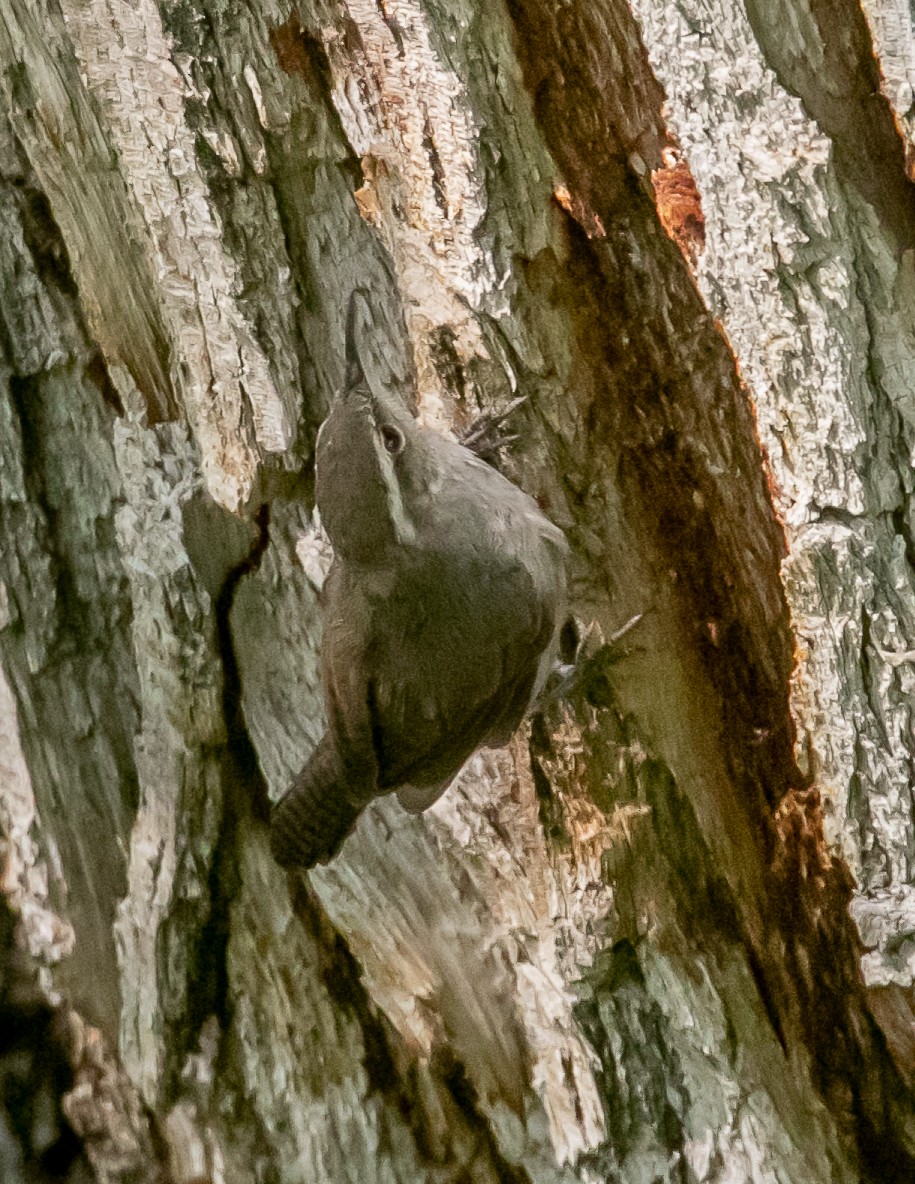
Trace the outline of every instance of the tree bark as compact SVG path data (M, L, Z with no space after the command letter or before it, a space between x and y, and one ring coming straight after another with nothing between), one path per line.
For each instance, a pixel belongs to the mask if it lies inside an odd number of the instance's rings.
M490 5L408 0L3 0L0 16L0 804L8 910L0 915L0 1167L5 1181L305 1182L908 1181L915 1177L915 835L912 690L915 685L915 197L912 186L915 32L904 0L512 0ZM479 753L437 805L415 818L388 799L373 804L330 866L286 876L268 854L268 812L321 735L320 592L329 546L312 514L314 434L343 375L343 320L354 286L370 291L376 318L363 354L374 381L396 386L435 430L453 430L523 394L500 463L569 536L573 613L585 638L578 693L537 710L506 750Z

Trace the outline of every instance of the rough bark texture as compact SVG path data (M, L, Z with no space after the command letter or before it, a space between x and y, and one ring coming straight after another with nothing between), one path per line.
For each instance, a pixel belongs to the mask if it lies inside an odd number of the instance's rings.
M9 910L0 915L0 1172L5 1180L360 1182L910 1181L915 1175L915 748L912 701L915 684L915 229L912 18L904 0L503 0L298 0L4 0L0 13L0 808ZM285 876L268 856L266 816L321 734L320 588L329 552L311 512L314 432L342 375L342 326L348 294L357 283L373 293L376 322L364 356L373 375L416 398L424 421L444 432L525 394L502 465L566 531L573 548L573 609L593 653L573 703L545 706L504 751L479 753L440 803L417 819L387 800L371 806L335 862L306 876ZM616 648L599 645L638 612L643 620Z

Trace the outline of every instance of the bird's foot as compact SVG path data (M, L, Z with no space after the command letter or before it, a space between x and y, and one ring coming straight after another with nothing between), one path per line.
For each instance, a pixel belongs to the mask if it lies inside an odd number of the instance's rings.
M459 441L463 446L471 450L480 458L485 460L501 449L519 438L517 434L502 434L499 430L502 424L521 406L529 400L527 395L514 398L501 412L487 411L476 417L460 436Z
M550 703L583 697L593 707L607 707L613 702L612 684L610 676L611 668L641 648L621 643L643 619L644 613L640 612L632 617L605 639L598 623L592 622L567 648L573 650L573 661L556 664L537 703L537 709L541 710ZM572 632L578 634L572 621Z

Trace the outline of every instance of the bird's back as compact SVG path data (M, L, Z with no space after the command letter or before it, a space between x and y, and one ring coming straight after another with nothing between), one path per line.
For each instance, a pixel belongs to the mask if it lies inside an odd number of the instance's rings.
M377 761L379 789L446 784L478 746L506 742L524 715L564 607L566 541L528 496L469 454L471 470L461 448L445 458L457 471L437 457L437 487L413 499L416 544L402 549L391 572L349 569L341 575L338 595L342 601L365 600L359 619L372 622L366 636L353 639L345 616L330 610L324 660L330 669L360 654L373 745Z

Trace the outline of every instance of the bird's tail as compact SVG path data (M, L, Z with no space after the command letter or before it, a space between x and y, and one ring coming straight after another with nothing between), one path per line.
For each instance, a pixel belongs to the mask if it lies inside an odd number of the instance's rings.
M335 855L355 824L364 804L354 804L347 790L345 775L334 742L325 735L289 789L272 811L270 830L271 852L281 866L309 868L320 862L325 863Z

